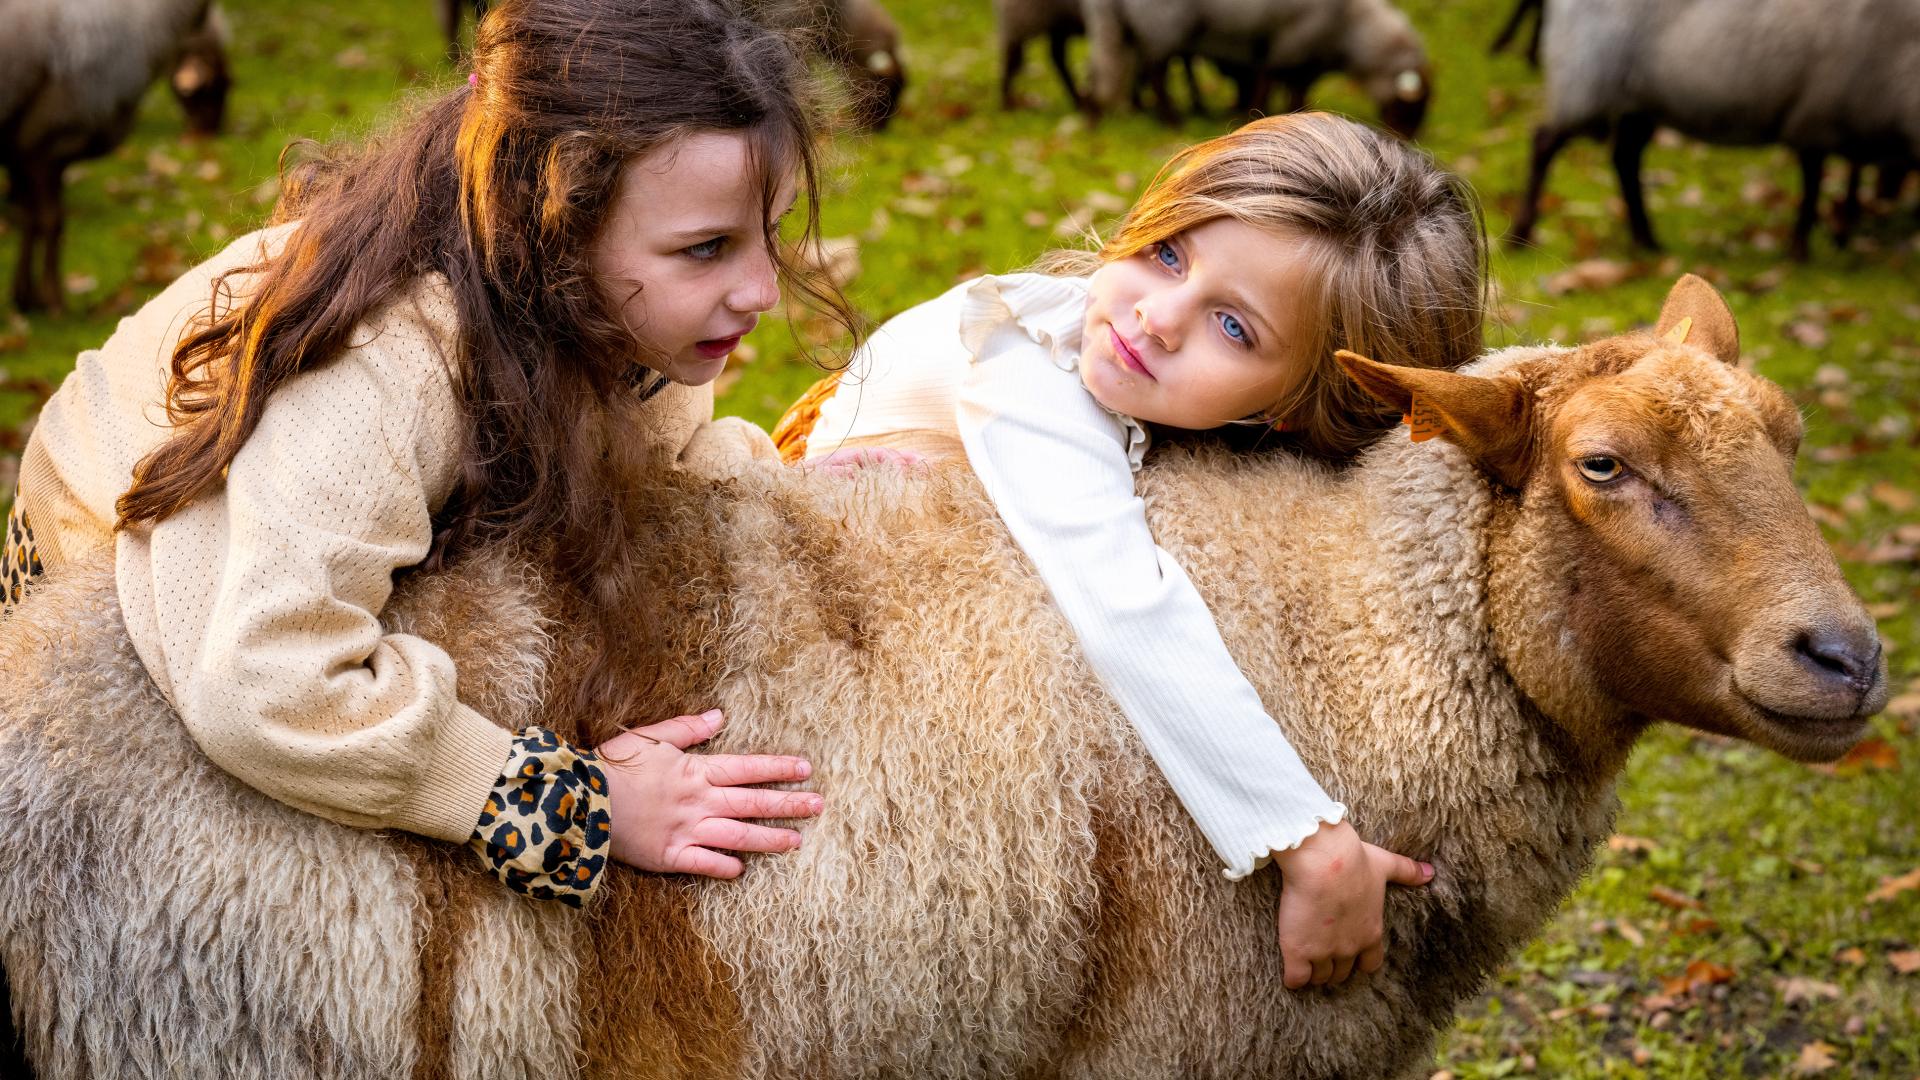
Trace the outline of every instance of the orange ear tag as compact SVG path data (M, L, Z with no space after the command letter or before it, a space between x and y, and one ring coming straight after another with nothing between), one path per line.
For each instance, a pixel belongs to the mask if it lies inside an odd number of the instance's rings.
M1692 324L1692 317L1684 317L1664 336L1664 340L1674 343L1685 343Z
M1411 442L1424 442L1442 433L1444 429L1442 416L1437 409L1415 397L1411 403L1410 412L1403 417L1403 421L1411 427Z

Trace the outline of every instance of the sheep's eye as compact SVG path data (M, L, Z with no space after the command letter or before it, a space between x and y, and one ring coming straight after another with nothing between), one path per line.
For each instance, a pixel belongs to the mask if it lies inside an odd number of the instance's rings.
M1625 472L1624 468L1618 460L1610 456L1594 455L1577 459L1576 466L1585 478L1596 483L1607 483L1617 479Z

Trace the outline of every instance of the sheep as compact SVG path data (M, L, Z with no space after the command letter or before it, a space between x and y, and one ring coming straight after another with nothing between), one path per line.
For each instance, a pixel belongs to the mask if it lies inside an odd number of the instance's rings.
M1049 55L1070 100L1076 108L1084 105L1084 95L1076 85L1068 61L1068 47L1070 40L1086 33L1079 0L994 0L998 47L1002 60L1001 93L1002 107L1009 111L1017 107L1012 85L1024 63L1027 42L1044 34L1048 38Z
M1386 0L1085 0L1085 17L1090 45L1092 97L1101 108L1116 105L1122 69L1126 66L1125 41L1131 40L1147 75L1159 93L1164 118L1173 118L1163 82L1167 60L1184 51L1218 62L1230 75L1242 71L1242 108L1263 109L1276 82L1289 89L1289 109L1303 108L1310 85L1329 71L1346 71L1381 110L1383 125L1408 140L1417 133L1431 94L1431 73L1422 42L1406 16Z
M1530 242L1549 165L1560 149L1577 134L1609 135L1634 246L1658 249L1645 206L1640 173L1643 152L1660 124L1710 142L1741 145L1784 144L1798 155L1804 187L1790 247L1795 260L1807 259L1825 159L1831 154L1867 159L1920 154L1920 84L1910 76L1920 68L1920 0L1707 0L1683 5L1651 0L1551 0L1545 11L1542 47L1547 95L1546 115L1534 132L1528 186L1507 236L1514 243Z
M900 59L900 35L896 24L878 0L746 0L746 8L767 24L799 34L810 49L840 69L851 94L851 114L856 126L869 131L882 130L897 112L907 77Z
M125 139L141 97L158 74L174 70L174 87L195 126L219 123L228 86L212 0L10 0L0 18L10 30L5 63L0 63L0 162L8 173L11 200L19 207L24 225L13 286L13 301L22 312L63 307L59 257L65 219L62 194L65 168L73 162L109 153Z
M457 62L460 54L461 34L465 10L470 8L476 25L484 18L489 5L489 0L435 0L435 13L447 42L448 59Z
M617 649L634 697L661 715L719 704L732 719L716 750L806 751L828 805L796 852L755 861L741 880L713 883L615 871L583 914L509 895L452 846L339 827L272 802L209 765L144 675L117 619L110 564L59 567L0 632L0 815L14 831L0 851L0 942L29 1048L45 1080L87 1075L757 1077L1419 1077L1453 1011L1554 914L1611 830L1615 781L1641 731L1660 719L1748 739L1799 760L1837 758L1887 699L1887 674L1873 621L1847 586L1792 483L1799 414L1779 388L1740 369L1733 317L1705 282L1681 279L1657 328L1576 348L1515 346L1456 374L1344 360L1350 375L1441 439L1383 441L1348 469L1197 444L1162 448L1141 479L1156 533L1205 594L1226 640L1308 764L1371 840L1434 863L1434 883L1388 895L1386 967L1336 988L1285 991L1272 927L1277 874L1231 883L1077 653L1073 637L963 464L838 476L778 467L765 436L737 421L711 424L688 450L720 465L632 472L635 521L650 538L621 588L659 640L597 643L575 630L532 556L496 553L402 583L388 623L443 643L460 667L462 698L506 725L544 721L569 738L604 738L612 721L549 708L593 649Z

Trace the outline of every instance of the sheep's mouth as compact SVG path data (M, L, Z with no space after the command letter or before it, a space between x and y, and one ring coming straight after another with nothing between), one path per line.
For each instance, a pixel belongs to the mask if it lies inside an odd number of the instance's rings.
M1860 709L1850 714L1821 716L1799 715L1774 710L1740 693L1738 699L1758 722L1750 726L1753 740L1797 761L1831 761L1845 754L1867 731L1870 712L1862 701Z

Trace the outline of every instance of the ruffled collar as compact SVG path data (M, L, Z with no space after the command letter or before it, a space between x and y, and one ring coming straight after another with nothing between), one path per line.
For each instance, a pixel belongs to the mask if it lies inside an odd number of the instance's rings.
M960 338L968 352L976 356L995 330L1011 321L1032 340L1046 348L1051 362L1063 371L1078 372L1087 297L1087 278L1027 273L984 276L968 287L960 318ZM1101 406L1120 426L1126 435L1126 451L1131 470L1139 472L1151 441L1147 428L1137 419Z

